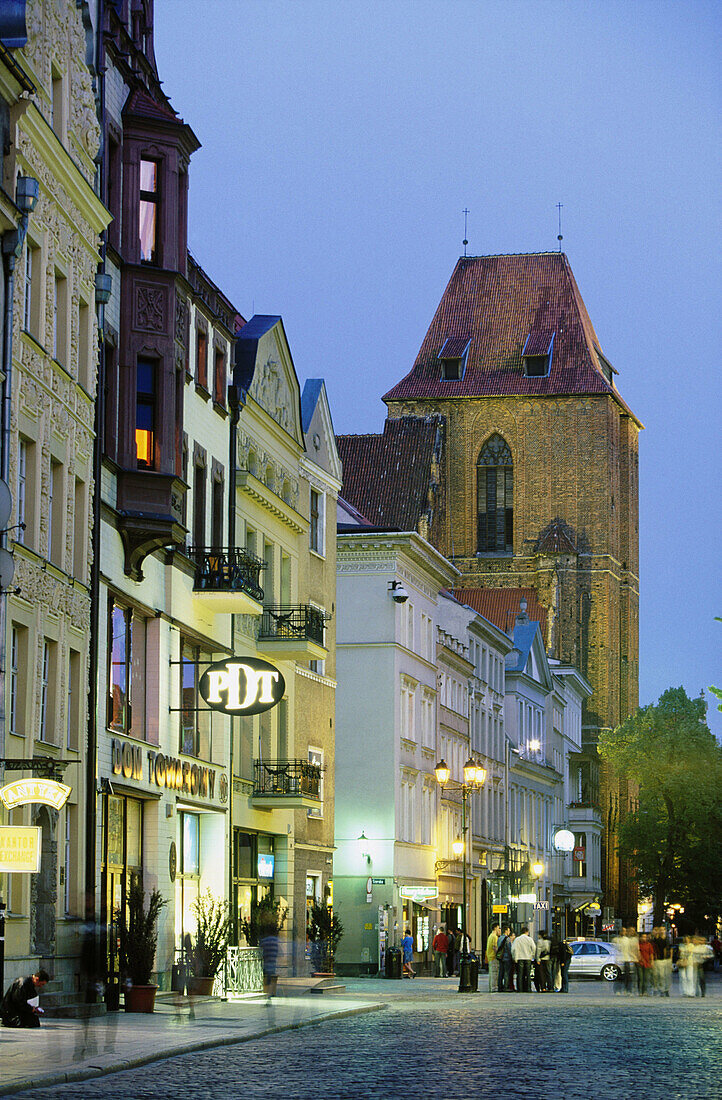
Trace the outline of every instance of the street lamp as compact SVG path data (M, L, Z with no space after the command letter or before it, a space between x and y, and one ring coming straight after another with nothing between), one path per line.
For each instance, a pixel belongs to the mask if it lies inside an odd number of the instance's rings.
M543 876L544 872L544 865L541 861L537 860L532 865L532 872L535 878L538 880Z
M480 789L486 781L487 771L478 762L470 758L463 767L464 782L451 781L451 770L443 759L438 762L434 769L437 780L442 789L448 786L460 791L462 796L462 840L451 845L455 855L462 855L463 898L462 903L462 956L460 964L460 977L459 992L471 992L469 957L468 948L467 907L466 840L466 806L469 793Z

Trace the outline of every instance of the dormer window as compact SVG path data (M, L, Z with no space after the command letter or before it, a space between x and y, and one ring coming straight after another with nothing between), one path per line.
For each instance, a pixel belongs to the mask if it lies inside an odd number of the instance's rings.
M554 332L544 331L539 331L528 334L522 353L524 376L532 378L545 377L549 375L551 366L554 340Z
M140 165L140 194L139 227L141 262L152 264L157 264L157 237L159 190L159 174L157 162L141 158Z
M601 352L599 348L595 346L595 352L596 352L600 368L606 380L610 385L614 385L613 375L618 373Z
M441 363L443 380L461 380L464 376L467 358L471 340L466 337L449 337L445 341L437 357Z

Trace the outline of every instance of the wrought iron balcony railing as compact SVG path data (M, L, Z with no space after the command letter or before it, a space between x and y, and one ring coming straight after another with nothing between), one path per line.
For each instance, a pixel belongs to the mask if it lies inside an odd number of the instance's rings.
M320 800L322 767L300 759L257 761L254 766L254 796L268 796L283 797L296 796Z
M189 555L196 565L194 588L200 591L230 592L237 591L244 592L259 602L263 601L264 593L260 583L260 572L267 566L264 561L242 548L206 547L190 547Z
M308 640L324 646L324 624L327 617L323 611L308 605L298 605L296 606L272 607L265 608L262 615L258 635L259 639L275 640L288 639Z

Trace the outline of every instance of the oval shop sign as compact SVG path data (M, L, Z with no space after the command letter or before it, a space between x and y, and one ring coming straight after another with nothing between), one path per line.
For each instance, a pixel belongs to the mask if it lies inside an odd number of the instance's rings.
M268 662L252 657L232 657L213 664L203 673L199 683L200 695L209 707L227 714L255 715L270 709L279 703L285 692L285 681L280 671Z

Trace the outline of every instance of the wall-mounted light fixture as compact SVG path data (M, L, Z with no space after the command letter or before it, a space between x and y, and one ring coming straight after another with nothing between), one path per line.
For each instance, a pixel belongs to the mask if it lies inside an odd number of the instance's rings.
M364 830L362 832L358 838L359 841L362 842L362 846L361 857L365 860L367 864L371 864L371 856L368 851L364 850L364 846L368 843L368 838L366 838Z

